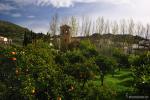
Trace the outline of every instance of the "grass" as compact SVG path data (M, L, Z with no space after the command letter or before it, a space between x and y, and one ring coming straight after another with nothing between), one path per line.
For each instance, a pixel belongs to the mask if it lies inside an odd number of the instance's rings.
M128 93L130 93L134 90L132 86L133 84L133 80L131 71L128 69L122 69L121 71L117 71L114 75L114 76L113 78L111 74L106 75L104 81L104 85L108 87L113 91L115 91L118 95L116 96L116 100L123 100L121 99L125 98L125 94ZM100 78L101 77L97 76L96 75L95 80L92 81L95 85L100 86L101 86Z

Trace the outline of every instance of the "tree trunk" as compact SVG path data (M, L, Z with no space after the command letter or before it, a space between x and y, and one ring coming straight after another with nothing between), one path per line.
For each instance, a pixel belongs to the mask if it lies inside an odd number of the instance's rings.
M83 89L85 85L86 81L85 79L84 81L81 89Z
M103 87L104 76L105 75L101 75L101 84Z

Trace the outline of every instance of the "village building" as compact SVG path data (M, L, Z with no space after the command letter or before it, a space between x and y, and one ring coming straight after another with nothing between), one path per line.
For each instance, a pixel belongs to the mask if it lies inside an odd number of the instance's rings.
M60 50L65 51L71 48L75 48L78 47L81 40L87 40L87 39L91 41L91 43L93 43L96 47L98 51L105 48L109 48L111 46L119 48L122 48L123 49L125 53L133 53L140 50L150 50L150 40L143 40L139 41L139 43L129 45L125 43L121 42L115 42L110 39L109 38L111 34L106 34L105 37L101 38L103 37L99 34L97 33L95 33L90 36L83 36L73 37L71 33L71 27L67 25L62 25L60 28L60 35L56 35L51 38L52 44Z
M10 39L6 37L0 36L0 44L3 44L8 45L12 44L12 39Z
M136 52L140 53L141 51L144 52L145 51L149 51L150 49L150 40L146 39L144 39L142 40L137 43L133 44L130 46L128 46L124 47L125 54L126 53L138 53Z
M62 47L60 48L64 48L62 49L67 50L69 47L70 42L71 44L71 37L72 39L71 32L71 27L67 25L64 25L60 27L60 34L61 38L60 36L60 42Z
M110 40L106 39L100 39L100 35L96 33L92 35L87 37L88 36L83 36L73 37L71 33L71 27L67 25L63 25L61 26L60 27L60 35L56 35L51 38L51 42L52 42L54 46L60 50L64 51L69 49L71 48L78 47L81 40L85 40L89 39L97 48L103 48L103 44L105 44L106 47L106 43L108 45L110 45L114 43Z

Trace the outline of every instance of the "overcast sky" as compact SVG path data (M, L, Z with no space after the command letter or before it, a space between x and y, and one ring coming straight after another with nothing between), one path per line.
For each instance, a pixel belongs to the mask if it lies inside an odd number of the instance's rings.
M28 28L31 29L36 32L42 32L46 33L48 30L50 20L52 15L53 15L58 12L59 17L72 16L78 16L78 17L86 15L95 18L98 16L103 16L111 20L126 18L132 18L137 21L139 21L143 23L149 23L150 21L150 0L0 0L0 20L4 20L12 22Z

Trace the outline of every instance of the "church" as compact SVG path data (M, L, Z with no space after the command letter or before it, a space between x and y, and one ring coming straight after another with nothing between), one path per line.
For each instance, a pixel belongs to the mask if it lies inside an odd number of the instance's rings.
M100 39L100 35L98 34L94 34L90 36L83 36L73 37L71 31L71 27L68 25L63 25L61 26L60 27L60 35L56 35L52 37L52 41L51 41L53 45L57 48L62 51L65 51L69 49L75 48L79 46L81 40L86 40L88 39L99 49L103 47L100 45L104 44L108 44L113 43L108 39Z

